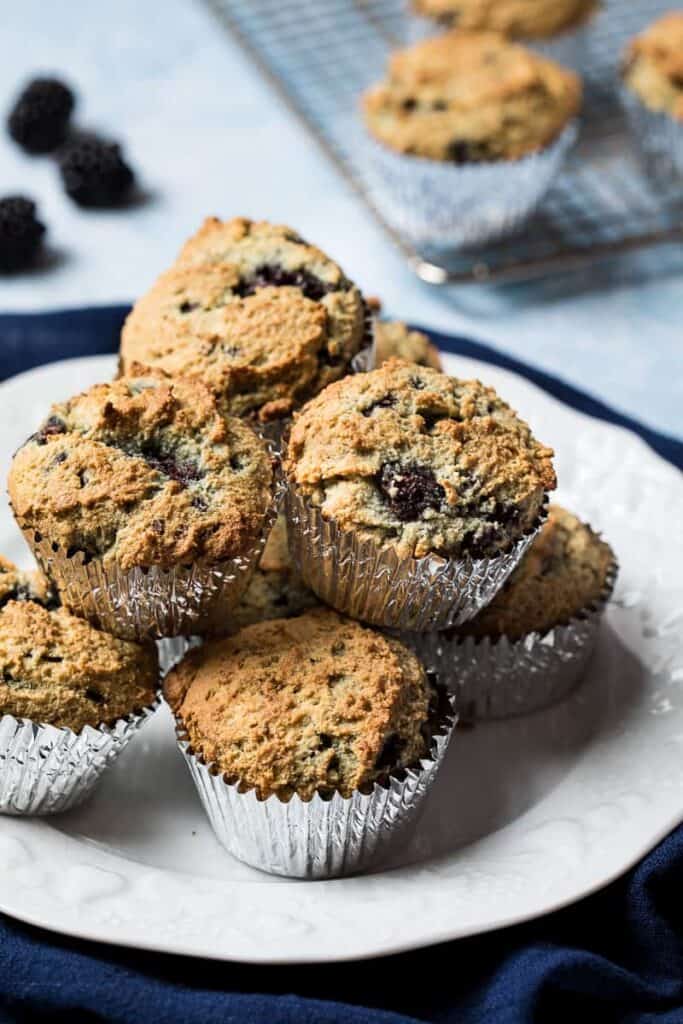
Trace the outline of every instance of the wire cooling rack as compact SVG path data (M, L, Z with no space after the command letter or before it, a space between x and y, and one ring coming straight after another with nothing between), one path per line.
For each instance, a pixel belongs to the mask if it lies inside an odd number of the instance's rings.
M409 0L205 0L223 25L249 55L313 135L405 255L419 277L431 283L521 280L561 271L619 253L683 239L683 183L673 175L655 180L645 172L631 143L615 90L617 65L626 40L671 6L670 0L607 0L591 27L591 62L585 81L586 96L579 144L538 211L518 236L481 248L447 252L416 248L387 222L382 213L382 200L361 159L362 131L357 102L363 89L382 76L389 52L410 38Z

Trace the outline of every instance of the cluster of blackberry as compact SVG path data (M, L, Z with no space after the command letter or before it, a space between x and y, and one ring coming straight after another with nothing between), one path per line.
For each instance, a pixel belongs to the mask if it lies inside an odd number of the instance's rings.
M54 78L36 78L25 87L16 100L10 112L7 123L9 134L28 154L54 153L65 190L78 205L88 208L114 207L121 204L128 196L134 183L134 174L124 158L118 144L91 134L72 132L69 127L75 103L74 94L68 86ZM11 272L23 269L34 263L41 248L45 227L36 217L36 204L24 196L10 196L0 200L0 272Z

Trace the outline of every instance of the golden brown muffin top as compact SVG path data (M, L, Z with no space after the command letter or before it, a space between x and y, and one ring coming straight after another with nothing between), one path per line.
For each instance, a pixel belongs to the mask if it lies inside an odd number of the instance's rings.
M152 704L159 684L157 655L155 645L143 646L116 638L98 630L63 609L50 611L31 601L11 601L0 610L0 713L79 731L87 725L113 724L117 720Z
M290 227L238 218L225 222L210 217L182 249L177 261L136 304L123 329L120 355L122 371L127 374L132 363L154 366L174 376L183 375L206 383L217 397L224 412L265 422L288 416L294 408L347 371L353 357L366 342L366 314L362 295L332 259L300 238Z
M34 601L45 606L52 606L58 603L57 598L44 575L38 570L27 572L19 569L11 562L0 554L0 609L11 600L22 601Z
M392 770L414 764L429 751L430 684L418 659L399 642L322 607L291 619L270 621L250 626L231 638L208 644L190 654L166 679L163 692L187 733L193 750L232 780L255 790L261 799L275 793L285 799L294 792L306 800L318 792L338 791L345 796L368 786Z
M415 12L434 19L446 26L480 30L493 30L518 39L548 38L572 29L586 22L600 7L598 0L413 0L412 5Z
M362 101L367 128L378 141L403 154L460 164L516 159L542 149L554 140L580 109L582 87L577 75L495 33L454 30L394 53L390 59L387 78L366 92Z
M656 21L629 43L625 56L624 79L627 84L650 109L668 114L675 119L683 121L683 11L672 11Z
M399 358L419 365L430 366L439 371L443 369L438 350L424 333L409 329L405 323L398 321L377 321L375 325L375 334L376 354L375 363L377 369L391 358Z
M241 419L222 417L209 390L195 382L149 374L97 385L73 399L53 406L47 420L16 454L10 470L9 489L13 510L21 528L37 531L68 552L84 551L88 557L100 557L126 571L136 566L158 565L167 568L196 561L206 565L249 553L260 539L273 499L274 467L266 445Z
M548 512L548 520L520 563L491 603L474 618L453 632L460 635L519 638L534 631L543 633L557 625L564 624L597 602L605 590L610 570L615 564L614 554L608 544L575 516L558 505L550 505Z
M506 550L536 523L546 492L556 486L551 450L534 439L528 426L493 390L476 381L465 381L399 360L391 360L378 370L349 377L328 387L323 394L312 400L295 418L285 460L286 475L300 493L338 525L380 545L395 548L401 556L420 556L428 554L488 556Z

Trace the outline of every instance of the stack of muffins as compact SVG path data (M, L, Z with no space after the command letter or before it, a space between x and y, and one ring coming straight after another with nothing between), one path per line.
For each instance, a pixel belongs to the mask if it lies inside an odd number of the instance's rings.
M123 330L118 378L52 407L41 426L15 454L8 481L12 511L47 578L0 567L0 809L20 814L61 810L87 795L101 772L154 709L159 669L154 641L181 646L179 662L165 675L164 694L175 718L178 742L218 838L236 857L270 872L312 878L356 872L385 854L414 816L444 757L453 730L459 690L466 717L518 712L558 699L584 665L615 571L608 546L567 512L546 509L546 495L556 484L551 451L490 387L444 375L427 337L400 324L377 325L380 366L362 371L357 357L368 359L368 303L335 263L288 228L238 219L208 221L131 313ZM500 637L524 650L526 663L507 680L494 663ZM545 652L552 634L557 664L537 670L535 637ZM481 659L480 681L464 675L461 646L468 661ZM485 696L495 689L508 691L503 703Z

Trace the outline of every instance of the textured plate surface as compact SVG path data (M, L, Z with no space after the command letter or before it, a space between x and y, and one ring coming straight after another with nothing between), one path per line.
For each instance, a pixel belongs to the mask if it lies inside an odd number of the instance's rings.
M620 578L585 682L563 705L525 719L483 725L457 733L415 833L388 871L332 882L293 882L262 875L231 859L215 841L175 745L170 714L160 712L114 766L91 801L49 822L0 818L0 910L50 929L103 941L211 957L259 962L327 961L388 953L492 929L548 912L598 888L626 869L683 819L683 542L679 525L683 488L681 476L631 434L575 413L514 375L470 360L448 357L447 370L491 383L524 415L543 441L556 446L561 489L557 496L607 535L621 562ZM0 386L0 427L3 480L11 453L38 424L48 404L113 373L113 359L100 357L43 367ZM27 550L4 507L0 511L0 552L27 563Z

